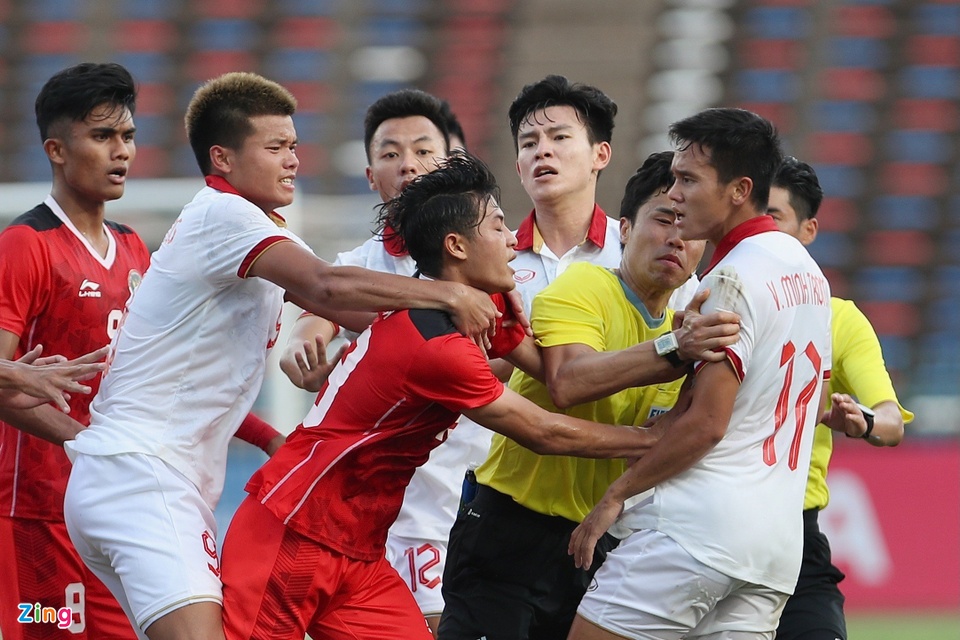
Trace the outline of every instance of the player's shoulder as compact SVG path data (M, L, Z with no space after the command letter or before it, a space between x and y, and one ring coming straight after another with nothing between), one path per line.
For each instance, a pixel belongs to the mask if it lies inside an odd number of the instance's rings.
M412 326L426 343L435 338L450 336L460 336L460 335L449 314L441 310L435 309L410 309L405 312Z
M833 296L830 301L831 309L835 316L843 314L860 312L858 308L852 300L840 298Z
M54 230L59 228L64 224L46 204L40 204L32 209L18 216L12 221L8 227L11 230L15 229L20 230L29 229L36 232L42 232Z
M859 331L873 331L872 325L867 317L856 305L852 300L832 297L830 302L832 317L832 323L835 333L848 334Z
M128 235L139 236L132 228L127 225L115 221L107 220L103 221L106 225L106 226L116 233L122 235Z
M263 216L263 212L256 205L240 195L232 193L219 191L210 187L204 187L184 209L204 216L218 218L222 217L228 220L236 220L249 217L258 220Z
M573 286L578 288L582 286L586 283L602 283L613 282L617 279L615 273L610 269L602 265L584 261L579 261L570 264L562 274L556 278L550 286L560 283L559 288Z

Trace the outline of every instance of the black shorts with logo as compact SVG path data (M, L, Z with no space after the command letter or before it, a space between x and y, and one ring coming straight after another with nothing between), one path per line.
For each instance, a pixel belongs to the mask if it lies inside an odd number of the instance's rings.
M825 535L820 531L818 523L818 509L810 509L803 512L804 530L803 559L797 586L794 594L789 598L782 615L776 635L777 640L847 640L847 635L843 610L844 598L837 585L846 576L832 564L829 543Z

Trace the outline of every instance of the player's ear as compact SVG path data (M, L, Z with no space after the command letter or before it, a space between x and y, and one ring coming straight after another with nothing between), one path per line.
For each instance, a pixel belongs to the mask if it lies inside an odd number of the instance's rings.
M803 221L800 225L800 235L799 239L804 246L811 244L816 238L818 231L818 218L810 218Z
M730 184L733 204L737 206L741 206L746 203L749 199L753 189L753 180L745 175L736 179Z
M629 237L630 232L632 225L629 219L625 217L621 217L619 229L620 241L621 244L626 244Z
M232 155L229 148L219 145L214 145L209 148L209 153L212 169L222 174L228 174L232 169Z
M443 246L446 257L455 261L460 262L466 260L468 255L467 244L464 237L460 234L452 232L444 236Z
M593 169L598 172L605 168L611 160L612 156L612 148L609 142L603 141L594 145L595 153Z
M43 149L50 161L55 164L63 164L65 160L63 156L63 144L60 138L47 138L43 143Z

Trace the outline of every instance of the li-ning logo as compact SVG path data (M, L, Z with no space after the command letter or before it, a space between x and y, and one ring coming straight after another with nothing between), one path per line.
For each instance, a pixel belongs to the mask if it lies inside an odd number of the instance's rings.
M79 297L84 298L82 297L101 298L100 284L86 279L84 279L80 285L79 292Z

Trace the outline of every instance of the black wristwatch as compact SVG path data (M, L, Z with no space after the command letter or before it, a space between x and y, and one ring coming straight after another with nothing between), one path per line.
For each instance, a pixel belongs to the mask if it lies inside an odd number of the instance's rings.
M875 412L870 408L858 403L858 407L862 414L866 423L867 427L864 433L859 437L868 441L874 428ZM856 436L847 436L850 437L858 437Z
M663 357L674 367L682 367L686 363L679 357L679 345L676 336L673 332L669 332L657 337L654 341L654 347L657 355Z

